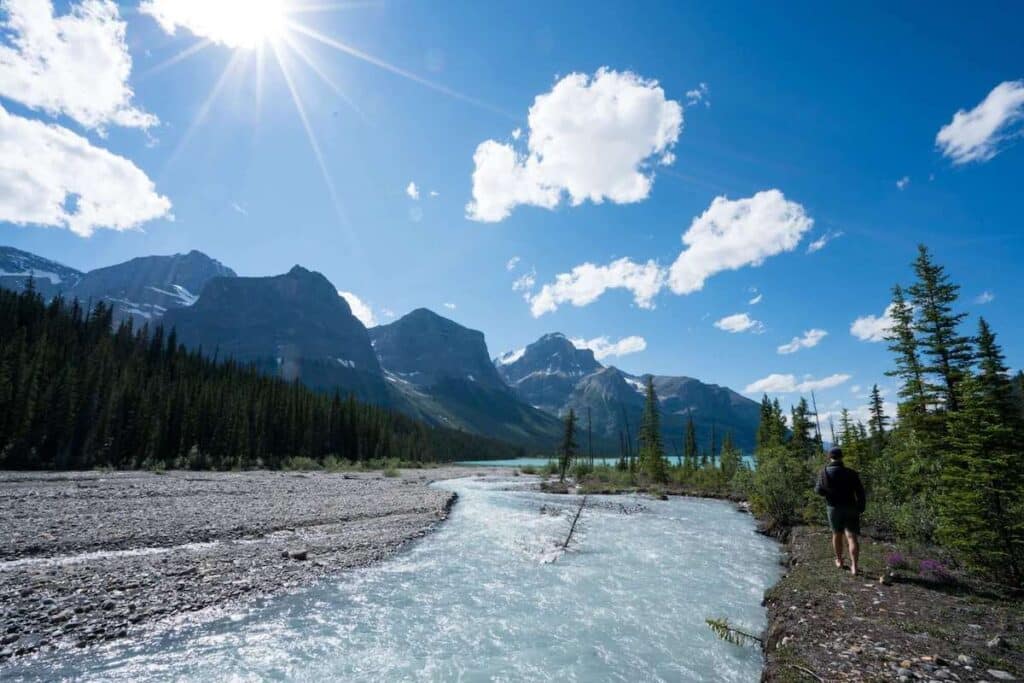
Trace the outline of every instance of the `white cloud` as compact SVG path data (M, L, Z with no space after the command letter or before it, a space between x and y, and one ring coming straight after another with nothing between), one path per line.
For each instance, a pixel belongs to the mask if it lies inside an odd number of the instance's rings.
M732 333L738 333L747 332L760 333L764 331L764 326L762 322L753 319L746 313L736 313L722 318L714 323L715 327L721 330Z
M821 250L830 242L844 235L843 231L828 231L812 242L808 245L807 252L809 254L817 252Z
M819 379L814 379L810 376L806 376L799 382L793 374L771 374L750 384L745 388L744 393L752 394L777 393L802 393L836 387L851 379L851 375L843 373L838 373Z
M447 302L443 303L443 305L446 309L454 311L457 307L455 303Z
M230 207L237 213L241 215L248 215L247 209L237 202L233 201L230 203Z
M664 271L653 259L644 264L634 262L627 258L621 258L604 267L588 263L577 266L570 272L557 275L554 283L544 285L538 293L528 299L534 318L556 310L560 304L567 303L580 307L593 303L609 289L626 289L633 294L636 305L642 308L650 309L654 307L653 298L664 285Z
M987 161L997 155L1001 143L1021 132L1013 127L1024 118L1024 80L1000 82L979 104L969 111L961 109L955 113L951 122L941 128L936 136L936 145L946 157L956 164Z
M511 136L513 140L518 140L521 138L522 132L521 128L516 127L513 131L512 130Z
M196 36L232 48L252 48L271 36L285 31L287 18L287 0L144 0L139 7L140 12L152 16L166 33L173 36L179 28L184 28Z
M748 305L756 305L762 302L763 298L763 294L759 292L755 287L751 290L754 295L748 302Z
M876 342L884 341L894 323L892 316L894 308L891 303L880 316L870 315L859 317L851 324L850 333L861 341Z
M432 190L428 193L431 198L435 198L439 196L440 194L437 190Z
M146 174L129 160L92 145L87 139L65 128L11 115L0 105L0 222L65 227L85 238L99 228L122 230L134 228L148 221L169 216L171 201L157 193L153 183Z
M530 300L534 317L555 311L560 303L570 302L577 306L585 306L595 301L609 289L622 288L630 290L637 305L643 308L654 308L653 299L667 284L677 294L688 294L702 289L707 278L721 271L759 265L770 256L793 250L813 223L800 204L789 201L777 190L766 190L746 199L733 200L718 196L702 215L694 219L682 239L687 248L682 251L670 269L661 268L653 259L642 265L624 257L604 267L585 263L557 276L555 282L544 286L538 294Z
M378 324L374 314L370 305L362 301L358 296L351 292L339 290L337 294L346 300L354 316L367 328L373 327Z
M974 299L974 303L980 305L991 303L995 299L995 295L991 291L985 290Z
M611 357L618 357L643 351L647 348L646 340L639 336L627 336L613 343L606 335L589 340L574 338L570 340L577 348L592 350L596 359L601 360Z
M707 84L702 81L697 87L686 92L687 106L693 106L702 102L704 103L706 107L710 107L710 102L707 98L709 90Z
M381 309L381 313L383 317L388 319L392 319L396 317L396 315L394 311L388 308Z
M702 215L694 219L682 239L687 248L679 256L672 266L668 276L668 284L676 294L688 294L703 289L706 279L719 272L762 264L766 258L794 249L814 223L800 204L786 200L780 191L773 189L759 192L750 198L730 200L723 196L716 197Z
M899 190L903 190L909 185L910 181L909 176L904 176L897 180L896 185Z
M549 92L536 97L528 116L527 151L521 152L512 145L489 139L478 146L474 155L472 200L466 206L467 218L485 222L501 222L517 205L529 205L554 209L567 193L572 206L590 202L636 203L648 197L653 181L650 163L669 163L666 156L677 141L684 121L681 104L667 99L658 83L631 73L601 68L592 76L575 72L559 80Z
M131 127L146 128L156 125L159 119L131 105L133 92L128 83L133 63L125 42L125 23L121 20L116 3L106 0L87 0L71 5L69 13L58 17L50 0L4 0L0 5L0 15L6 14L6 19L0 22L0 32L9 44L0 46L0 95L53 116L64 115L88 128L100 129L109 124Z
M510 272L514 270L517 266L521 260L519 256L513 256L507 261L506 266L506 270Z
M806 331L802 337L795 337L788 343L778 347L777 352L784 355L794 353L804 348L814 348L828 333L824 330L816 328Z
M862 389L861 385L857 384L852 386L851 387L851 393L855 394L859 394L860 393Z
M512 287L513 291L529 292L533 290L536 282L536 276L535 271L531 271L522 275L514 281Z
M405 190L405 193L412 199L417 201L420 197L420 193L418 188L414 181L410 181L408 185Z

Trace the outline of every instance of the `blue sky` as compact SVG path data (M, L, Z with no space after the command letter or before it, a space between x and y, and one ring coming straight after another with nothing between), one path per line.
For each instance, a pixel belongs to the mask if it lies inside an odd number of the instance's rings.
M555 330L581 339L642 337L644 350L604 359L629 371L686 374L741 390L775 374L765 385L779 390L846 374L818 392L819 406L856 405L873 381L889 388L885 344L859 340L850 331L856 318L883 315L892 283L908 281L917 243L926 242L962 288L964 310L990 319L1014 368L1024 366L1024 334L1016 314L1024 266L1020 203L1024 155L1019 135L1024 73L1023 7L1013 3L973 3L969 11L882 3L845 7L791 2L784 12L760 3L579 3L395 1L375 3L291 2L290 30L271 12L268 26L253 22L250 11L205 18L156 0L143 12L136 2L55 3L56 18L76 11L86 38L53 30L46 0L5 0L0 65L1 144L37 159L30 141L62 128L60 144L87 146L81 170L52 172L40 161L0 165L0 241L88 270L137 256L200 249L245 275L279 274L297 263L316 270L369 305L378 323L423 305L485 333L493 356ZM571 278L547 307L525 300L588 262L608 289L594 289L592 277ZM604 269L622 259L656 281L639 294L620 287L631 275ZM323 162L321 167L274 51L281 53ZM75 52L60 40L93 40L127 56ZM124 230L91 223L79 209L94 191L100 218ZM62 49L78 58L41 67L36 53ZM813 329L818 343L784 354L778 348ZM35 192L53 204L42 213L11 198ZM608 123L603 106L628 100L637 106ZM264 76L257 78L257 47L235 46L248 39L265 53ZM532 273L532 289L513 291L515 280ZM672 266L687 248L692 252L674 280ZM492 140L483 172L474 154ZM212 43L168 65L204 37ZM826 234L834 238L812 254L807 248ZM693 245L680 242L692 225L697 228ZM349 46L375 63L329 45ZM527 153L532 138L544 154Z

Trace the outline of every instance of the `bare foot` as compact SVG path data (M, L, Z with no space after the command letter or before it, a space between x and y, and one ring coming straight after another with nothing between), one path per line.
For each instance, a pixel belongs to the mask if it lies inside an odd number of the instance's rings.
M845 568L842 560L840 559L836 559L834 560L836 568L843 569Z
M857 576L858 574L858 570L856 566L852 566L850 571L853 576Z

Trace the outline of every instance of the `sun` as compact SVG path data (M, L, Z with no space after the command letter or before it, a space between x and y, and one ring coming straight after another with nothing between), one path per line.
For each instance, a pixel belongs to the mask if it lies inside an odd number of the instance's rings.
M250 48L257 47L267 42L275 42L281 39L287 30L288 16L288 10L285 0L250 0L244 3L244 9L236 13L233 12L232 21L237 32L237 44L241 47ZM226 27L225 30L232 30Z

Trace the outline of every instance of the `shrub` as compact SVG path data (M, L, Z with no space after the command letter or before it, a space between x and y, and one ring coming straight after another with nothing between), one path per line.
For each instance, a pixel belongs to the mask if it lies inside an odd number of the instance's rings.
M321 464L311 458L304 456L295 456L284 461L282 465L282 469L292 471L311 471L321 469Z
M920 561L919 568L919 573L921 576L940 583L951 583L954 579L953 575L946 566L939 561L931 559L925 559Z
M537 468L531 465L526 465L518 469L523 474L532 475L537 473Z
M771 527L787 527L801 521L808 506L808 500L810 474L805 464L798 459L782 452L772 457L764 458L754 474L752 494L749 498L756 514L764 517Z
M897 551L889 554L886 557L886 565L891 569L910 569L910 562L903 554Z
M400 476L399 470L392 466L387 466L383 471L383 476L386 477L392 478Z

